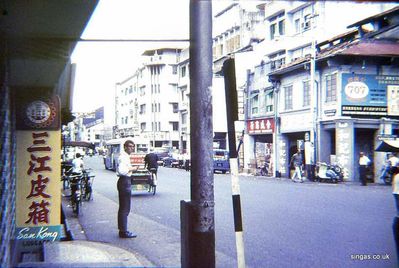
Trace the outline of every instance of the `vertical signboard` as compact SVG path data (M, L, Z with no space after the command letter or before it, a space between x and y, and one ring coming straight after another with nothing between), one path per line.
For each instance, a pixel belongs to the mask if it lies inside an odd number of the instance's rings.
M288 165L287 158L288 160L287 151L287 143L283 138L282 140L281 136L278 144L279 156L279 170L281 174L281 175L286 176L288 175L289 177L289 167L287 171L287 167Z
M18 240L40 240L53 241L60 239L61 229L61 204L60 171L61 142L60 119L60 102L57 96L46 98L40 98L21 96L16 99L17 115L17 153L16 157L17 161L16 204L16 231L15 238Z
M347 179L352 178L353 172L353 141L354 139L353 126L352 122L348 121L336 121L336 155L337 163L341 165L344 169L344 178Z

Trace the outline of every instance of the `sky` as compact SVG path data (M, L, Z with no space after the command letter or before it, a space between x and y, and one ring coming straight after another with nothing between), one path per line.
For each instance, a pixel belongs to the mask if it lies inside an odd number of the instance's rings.
M156 43L142 42L79 42L75 48L71 58L73 63L77 63L73 99L73 112L90 112L105 105L105 120L112 120L112 103L116 83L121 82L133 74L140 65L142 53L148 49L169 46L184 48L189 46L189 42ZM189 0L100 0L100 1L82 35L82 39L189 39ZM212 8L216 11L232 1L221 1L217 0L212 3Z
M91 18L82 36L82 39L189 39L189 0L101 0ZM148 49L167 46L188 47L189 43L169 43L127 42L79 42L75 48L71 58L72 62L77 64L74 89L73 112L89 112L107 104L113 99L113 93L115 89L115 84L124 80L134 73L139 66L141 54Z

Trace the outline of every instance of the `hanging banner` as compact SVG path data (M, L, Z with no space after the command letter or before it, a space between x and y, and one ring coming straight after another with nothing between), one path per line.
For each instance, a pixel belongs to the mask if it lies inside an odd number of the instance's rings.
M16 169L17 173L16 192L16 229L15 238L18 240L37 240L52 241L59 240L61 235L61 163L61 141L60 118L60 102L57 96L46 98L39 98L23 96L16 99L18 108L17 115L17 134L16 138L17 146L17 153L16 157L17 163Z

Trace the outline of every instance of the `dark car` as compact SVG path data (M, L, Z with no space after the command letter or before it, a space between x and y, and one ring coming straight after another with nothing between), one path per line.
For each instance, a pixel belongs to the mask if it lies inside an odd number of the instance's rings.
M178 167L179 163L180 162L176 159L172 157L165 157L161 160L163 160L163 166L168 167Z

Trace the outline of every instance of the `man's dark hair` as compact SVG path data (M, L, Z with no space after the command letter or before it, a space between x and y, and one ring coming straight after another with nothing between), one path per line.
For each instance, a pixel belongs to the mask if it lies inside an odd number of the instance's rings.
M76 158L80 158L81 156L81 154L80 153L76 153Z
M124 143L124 147L126 147L130 144L136 145L135 144L132 140L126 140Z

